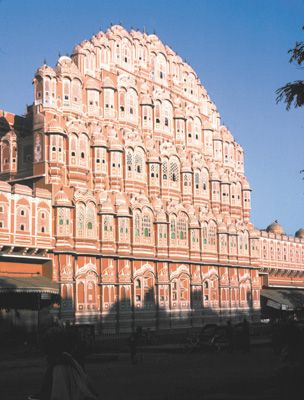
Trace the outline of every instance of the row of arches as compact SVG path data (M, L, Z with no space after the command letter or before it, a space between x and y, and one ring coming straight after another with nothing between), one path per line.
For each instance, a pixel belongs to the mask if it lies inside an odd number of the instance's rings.
M233 234L219 233L217 223L213 220L197 222L196 226L191 229L189 215L185 212L171 213L157 223L153 210L150 207L136 208L131 212L130 216L116 218L112 215L103 214L101 217L101 224L97 223L97 211L94 203L91 201L86 204L79 201L76 205L76 238L88 238L96 240L98 235L101 235L102 240L113 242L116 240L115 232L118 232L117 240L123 242L135 245L156 246L185 249L196 249L203 252L216 254L220 252L238 255L249 256L250 252L249 241L249 234L247 230L240 230ZM64 230L64 220L69 224L67 216L63 212L64 208L58 208L58 232L66 233Z
M178 309L215 308L238 307L245 308L252 307L252 301L259 301L259 292L257 288L252 288L250 278L238 283L234 282L234 286L220 286L218 275L211 275L203 280L201 284L192 285L190 277L187 273L183 272L171 278L169 283L156 282L155 275L151 272L147 271L139 275L135 275L131 284L126 283L115 287L112 283L102 285L99 292L97 285L97 275L90 273L86 276L79 276L76 280L77 311L93 311L99 309L111 311L118 303L121 310L133 307L138 308L155 308L157 304L161 307L165 308ZM62 290L63 297L68 294L64 284Z
M23 198L18 201L14 202L14 206L12 206L12 198L7 197L1 193L0 196L0 229L12 231L12 225L13 223L15 233L29 233L33 235L45 234L50 235L51 231L51 222L50 217L51 213L50 206L44 202L35 203L34 205ZM35 217L33 221L33 213Z
M144 35L140 34L135 37L131 37L121 36L119 33L110 40L106 39L108 35L99 34L100 38L94 40L94 43L86 42L82 48L77 47L73 57L81 72L95 77L97 71L101 68L110 69L111 64L116 64L129 71L134 71L136 67L147 68L151 71L151 78L157 82L166 85L168 81L169 76L171 76L175 85L180 85L183 90L183 93L192 97L197 97L200 92L200 88L198 80L192 69L173 53L168 57L165 51L155 51L155 48L151 49L149 43ZM84 54L84 61L83 63L80 54ZM77 55L77 50L81 52Z
M304 262L304 247L298 244L285 241L278 241L266 239L261 239L261 252L260 256L262 260L270 262L283 263L281 264L287 263L291 263L300 264Z

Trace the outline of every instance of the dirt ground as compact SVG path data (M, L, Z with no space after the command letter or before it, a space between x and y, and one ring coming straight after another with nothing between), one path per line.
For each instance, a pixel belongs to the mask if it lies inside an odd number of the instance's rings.
M230 353L226 352L197 354L144 353L134 366L130 361L130 356L126 353L118 354L116 360L111 360L109 355L102 356L86 364L86 370L101 400L146 400L243 399L278 399L273 393L274 385L274 372L278 362L277 357L269 347L259 347L246 354L239 352ZM45 362L42 356L30 354L16 354L0 359L0 400L25 400L29 394L37 392L45 369Z

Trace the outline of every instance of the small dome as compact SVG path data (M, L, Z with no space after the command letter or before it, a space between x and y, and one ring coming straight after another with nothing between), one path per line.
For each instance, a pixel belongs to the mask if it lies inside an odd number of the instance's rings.
M55 202L54 202L56 206L71 206L71 203L68 197L65 192L62 189L58 191L55 197Z
M271 233L283 235L284 234L284 230L283 227L279 224L277 220L276 220L266 228L267 233L268 232L272 232Z
M300 228L295 234L295 237L302 239L304 239L304 228Z

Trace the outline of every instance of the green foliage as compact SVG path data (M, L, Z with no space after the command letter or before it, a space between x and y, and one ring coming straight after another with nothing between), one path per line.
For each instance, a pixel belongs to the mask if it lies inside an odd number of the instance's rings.
M289 110L292 105L296 108L304 105L304 80L296 80L298 81L290 82L276 90L277 97L276 98L276 103L283 101L286 105L286 109ZM291 55L289 62L291 63L295 63L300 67L304 61L304 42L296 42L295 47L287 52Z

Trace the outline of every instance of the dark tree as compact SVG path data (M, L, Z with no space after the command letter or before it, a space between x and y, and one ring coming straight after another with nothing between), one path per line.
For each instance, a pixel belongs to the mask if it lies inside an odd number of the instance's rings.
M304 106L304 80L298 80L293 82L290 82L276 90L277 97L276 98L277 103L282 101L286 104L286 108L288 111L293 104L295 108ZM303 68L302 64L304 61L304 42L296 42L295 47L287 52L291 55L289 62L294 63ZM304 26L302 29L304 30Z

